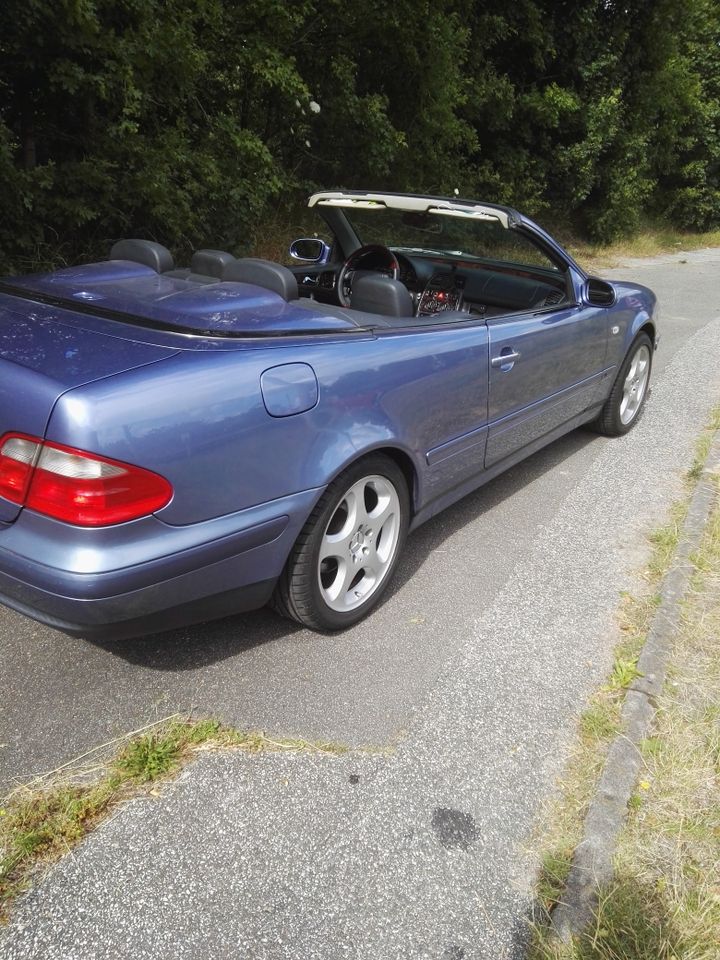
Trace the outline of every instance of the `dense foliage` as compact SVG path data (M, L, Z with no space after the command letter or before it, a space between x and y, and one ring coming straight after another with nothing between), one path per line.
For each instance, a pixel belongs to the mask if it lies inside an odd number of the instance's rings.
M277 219L314 185L448 192L511 203L551 223L566 222L601 240L632 231L644 216L664 217L681 227L702 228L720 224L720 5L714 0L517 0L512 4L469 0L365 0L361 5L335 0L115 0L5 0L0 56L0 270L19 270L104 255L112 238L130 235L153 237L182 252L207 244L239 252L253 242L257 224Z

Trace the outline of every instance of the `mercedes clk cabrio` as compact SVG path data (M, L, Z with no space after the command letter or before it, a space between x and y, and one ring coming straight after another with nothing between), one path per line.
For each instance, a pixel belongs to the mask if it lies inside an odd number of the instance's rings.
M372 611L387 588L408 532L526 456L585 423L610 436L625 434L640 418L658 335L655 295L643 286L591 278L545 231L511 208L461 199L337 190L310 197L318 233L293 242L288 265L214 250L198 250L187 268L177 268L169 251L151 240L119 240L105 261L0 281L0 602L54 627L79 636L130 637L272 604L277 611L319 631L344 629Z

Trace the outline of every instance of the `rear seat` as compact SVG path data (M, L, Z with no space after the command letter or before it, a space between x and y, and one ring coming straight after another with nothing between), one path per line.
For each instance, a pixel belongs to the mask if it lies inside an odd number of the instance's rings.
M228 252L210 249L200 249L193 254L190 268L175 268L173 257L167 248L156 242L140 239L126 239L115 242L110 252L109 260L128 260L142 264L169 278L181 279L200 284L208 284L220 282L224 268L237 261L235 257Z
M228 252L210 249L200 249L193 254L190 268L169 270L165 272L165 276L183 279L200 284L216 283L221 281L223 270L232 263L236 262L236 258Z
M135 262L149 267L159 274L166 273L173 270L174 266L173 257L169 250L160 244L150 241L139 239L125 239L116 242L111 248L109 260L123 260Z
M256 258L242 258L226 265L221 272L221 280L226 281L242 282L262 287L275 293L283 299L287 301L298 299L299 295L297 280L295 276L287 267L272 261Z

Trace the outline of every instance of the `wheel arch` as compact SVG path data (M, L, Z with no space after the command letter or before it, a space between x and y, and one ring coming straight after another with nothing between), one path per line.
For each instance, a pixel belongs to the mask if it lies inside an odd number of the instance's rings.
M395 447L386 446L376 448L363 455L382 454L393 460L401 471L406 481L410 504L410 518L411 520L417 510L418 488L418 474L415 464L409 454L399 448Z
M648 319L635 331L634 339L639 333L646 333L649 337L654 349L656 337L656 328L654 323Z
M320 499L323 493L339 476L359 462L373 455L384 455L394 462L401 472L406 483L410 505L410 521L419 509L420 499L420 479L418 467L410 453L398 446L380 442L376 445L355 451L355 455L343 461L327 479L319 490L316 501Z
M656 339L656 326L651 316L647 312L643 311L635 316L632 321L626 328L623 342L622 351L618 356L618 369L630 352L638 337L643 333L647 335L651 341L652 349L654 352Z

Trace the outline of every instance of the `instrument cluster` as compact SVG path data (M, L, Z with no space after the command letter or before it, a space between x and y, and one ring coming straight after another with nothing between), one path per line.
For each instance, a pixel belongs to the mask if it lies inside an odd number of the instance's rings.
M405 257L398 256L399 270L398 278L406 287L411 293L418 291L418 276L412 264Z

